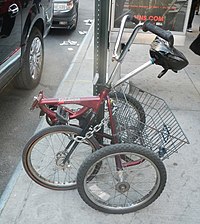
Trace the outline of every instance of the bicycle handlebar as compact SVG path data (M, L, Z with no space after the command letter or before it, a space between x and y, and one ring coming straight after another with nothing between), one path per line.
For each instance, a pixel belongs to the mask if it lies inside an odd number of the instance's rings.
M154 34L155 34L160 37L167 41L168 41L168 42L171 48L172 46L173 48L174 42L174 37L170 31L168 30L164 30L158 26L157 26L154 24L149 20L148 20L144 22L142 26L142 30L145 32L149 31ZM140 21L133 16L131 19L129 16L129 20L137 25Z
M126 54L129 50L139 30L141 29L145 32L149 31L157 35L167 41L168 41L170 47L173 47L174 42L174 38L171 32L169 31L164 30L150 22L149 20L143 23L140 22L140 21L133 17L128 16L130 15L125 15L122 19L121 23L117 37L112 57L113 62L114 60L118 62L112 72L108 81L108 84L112 83L112 81L115 75L115 73L119 65L123 60ZM135 23L136 25L133 29L132 33L129 38L125 45L124 45L123 49L120 49L120 45L123 33L124 28L127 21L130 21ZM148 65L153 63L152 60ZM164 72L163 72L160 77L165 74L164 73ZM132 75L133 74L129 75L132 76Z
M118 60L119 56L118 53L120 46L121 40L123 33L123 29L124 31L125 24L129 17L129 15L125 15L125 17L124 15L121 21L121 24L119 30L116 41L114 48L112 59L114 60Z
M165 40L169 42L170 47L172 47L174 43L174 38L172 34L169 30L164 30L151 22L152 21L148 20L144 22L142 26L142 30L145 32L150 31L152 33L157 35ZM136 24L139 24L140 21L134 17L128 17L129 21L130 21Z
M117 61L120 62L122 61L125 55L128 51L136 35L140 28L145 32L149 31L157 35L167 41L168 41L170 47L173 47L174 42L174 38L171 32L163 29L155 25L150 21L148 20L143 23L142 23L134 17L132 17L129 15L125 15L122 19L116 42L113 53L112 59ZM120 45L124 29L125 25L127 21L130 21L136 24L130 37L120 54L118 54L120 49Z
M124 57L128 51L139 29L142 27L143 23L140 23L136 18L134 21L132 17L131 19L129 15L125 15L122 19L121 23L117 37L116 42L114 48L112 59L118 61L118 62L122 61ZM125 25L127 21L131 21L135 23L136 25L131 35L123 49L120 53L121 54L118 54L121 49L120 50L120 45L124 29Z
M142 27L142 30L145 32L149 31L157 35L165 40L169 42L169 46L172 47L173 47L174 42L174 38L172 34L169 30L164 30L161 28L152 23L152 22L148 20L146 21L145 22Z

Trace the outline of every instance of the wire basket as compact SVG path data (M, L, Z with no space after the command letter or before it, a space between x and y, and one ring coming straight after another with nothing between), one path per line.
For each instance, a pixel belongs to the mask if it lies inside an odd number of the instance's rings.
M163 160L170 157L173 153L177 152L180 147L189 142L187 138L183 132L174 115L170 110L165 101L160 98L142 90L128 83L126 83L121 86L120 90L114 91L116 98L123 93L124 101L126 101L123 106L117 107L114 112L114 118L116 122L116 135L118 142L131 143L135 143L143 146L153 151ZM130 96L131 97L138 101L141 107L140 111L136 111L138 112L140 118L143 117L142 119L138 119L130 108L130 104L127 98L127 93L130 100Z

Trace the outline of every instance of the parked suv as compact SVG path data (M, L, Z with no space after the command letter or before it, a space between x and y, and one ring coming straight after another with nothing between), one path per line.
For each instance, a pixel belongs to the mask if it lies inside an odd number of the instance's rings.
M14 84L16 88L31 89L36 87L40 80L42 72L44 56L44 49L43 39L47 34L52 22L53 12L52 0L0 0L0 90L9 82L14 78Z

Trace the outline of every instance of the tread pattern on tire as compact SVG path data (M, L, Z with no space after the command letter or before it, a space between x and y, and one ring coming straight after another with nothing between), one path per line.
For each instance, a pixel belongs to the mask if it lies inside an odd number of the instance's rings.
M167 177L166 170L164 165L160 158L155 155L152 151L148 150L143 147L139 145L133 144L129 144L123 143L125 144L116 144L108 146L105 147L95 152L88 157L86 159L79 168L77 176L77 186L79 194L85 203L87 204L94 209L97 210L108 213L115 214L122 214L132 212L134 212L143 208L147 206L153 202L159 197L163 190L165 186ZM107 156L111 154L119 153L123 153L124 152L132 152L137 153L140 155L142 155L152 161L159 171L160 177L160 184L158 189L154 195L149 200L142 204L137 207L129 208L122 210L124 209L112 209L104 208L96 204L92 201L90 199L87 195L86 191L84 188L85 180L87 173L90 168L94 164L102 158Z
M31 146L40 138L45 135L48 134L59 131L67 132L71 132L76 133L79 135L81 132L83 130L77 127L64 125L59 125L57 126L48 127L38 132L34 135L31 138L27 143L24 148L22 158L23 165L26 172L33 181L44 187L55 190L67 190L76 188L76 185L72 186L58 186L46 183L43 182L34 175L29 167L28 163L29 157L29 151L31 150ZM99 149L99 145L95 138L93 137L91 137L91 138L87 140L94 148L94 150L98 150Z

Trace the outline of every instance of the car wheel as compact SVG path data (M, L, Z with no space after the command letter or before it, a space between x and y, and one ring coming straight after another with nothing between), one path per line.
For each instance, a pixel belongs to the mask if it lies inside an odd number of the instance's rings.
M17 76L14 83L15 87L19 88L28 89L32 89L36 87L40 81L42 72L44 59L44 47L43 38L41 33L35 26L32 31L28 39L26 49L24 55L22 59L22 66L21 71Z
M76 9L76 17L74 18L73 25L68 29L72 31L76 30L77 25L78 21L78 6Z

